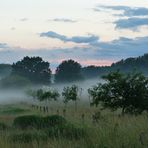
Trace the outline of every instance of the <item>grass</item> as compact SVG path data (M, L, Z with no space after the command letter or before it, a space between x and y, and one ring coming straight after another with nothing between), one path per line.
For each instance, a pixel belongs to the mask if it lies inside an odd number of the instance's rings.
M126 116L119 116L118 113L119 112L113 113L107 110L105 111L101 111L101 116L96 123L92 121L92 116L94 113L99 111L99 109L94 107L90 108L87 104L83 104L79 105L77 111L75 111L75 108L71 103L66 110L66 114L63 114L63 109L64 109L63 105L57 104L51 104L49 108L49 113L44 113L32 108L31 105L23 104L16 104L12 105L4 105L0 107L0 122L1 122L7 125L12 128L0 129L0 147L5 148L148 148L148 118L146 113L142 115L136 116L124 115ZM47 129L33 129L25 130L19 129L12 127L13 120L18 116L31 115L36 115L45 116L57 114L57 113L65 117L68 122L72 124L79 130L84 129L86 136L81 136L78 138L69 138L62 135L57 137L53 136L53 137L48 135ZM74 134L73 131L67 134ZM17 136L19 140L15 140Z

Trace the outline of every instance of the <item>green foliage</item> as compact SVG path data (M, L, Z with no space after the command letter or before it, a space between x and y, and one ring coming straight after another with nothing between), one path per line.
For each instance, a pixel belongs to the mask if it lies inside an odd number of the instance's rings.
M6 123L1 123L0 121L0 131L7 130L9 128L8 125L4 124Z
M11 75L7 77L2 79L0 82L0 86L3 88L18 88L25 87L31 85L31 83L27 78L17 75Z
M29 56L25 57L24 56L23 60L19 61L16 63L12 65L13 70L12 71L13 74L15 74L25 77L30 80L30 81L34 83L45 84L49 84L50 82L51 74L51 70L49 68L49 63L42 60L42 58L38 57L27 57Z
M113 110L117 110L118 108L122 108L122 112L123 114L126 113L138 114L143 112L144 110L148 110L148 79L141 74L139 73L135 73L135 72L127 74L123 74L118 71L116 72L112 72L102 78L107 82L103 84L101 84L101 83L88 90L88 92L92 98L92 105L98 105L101 103L104 108L109 108Z
M29 90L26 92L27 94L35 99L35 98L40 101L42 102L43 101L53 101L51 100L57 101L60 96L60 93L59 95L58 91L50 89L48 90L39 89L37 90Z
M12 66L8 64L0 64L0 76L1 78L8 77L11 73L12 70Z
M80 127L78 127L75 125L68 123L66 124L60 125L53 128L47 129L46 132L48 136L48 137L53 138L59 138L63 137L61 138L72 139L70 140L74 139L79 140L80 138L84 138L87 134L84 128Z
M34 115L25 115L27 116L23 116L17 117L14 119L13 126L17 128L25 129L30 128L37 128L38 129L42 127L42 117Z
M67 123L66 119L61 116L57 115L51 115L53 116L48 116L43 118L43 121L44 127L48 128L51 127L55 127L59 126L64 125Z
M74 85L70 86L72 87L64 87L62 94L62 95L64 98L63 102L66 104L70 101L75 101L75 108L77 104L76 104L79 98L78 96L79 90L78 86Z
M132 72L132 71L136 69L136 70L141 72L145 75L148 75L148 68L147 70L148 64L148 54L143 54L145 55L135 58L128 58L124 60L121 60L115 63L114 63L110 66L90 66L84 67L81 69L82 75L86 78L94 78L101 77L103 75L107 74L112 71L112 72L118 70L118 69L124 73Z
M59 82L57 83L64 82L71 82L79 80L82 80L81 69L81 65L78 63L72 60L67 60L69 61L64 61L57 67L55 77L55 82Z
M13 123L14 127L23 129L32 128L39 129L46 128L50 128L55 127L66 124L67 122L63 117L56 115L49 116L45 117L43 117L32 115L25 115L27 116L22 116L15 118Z

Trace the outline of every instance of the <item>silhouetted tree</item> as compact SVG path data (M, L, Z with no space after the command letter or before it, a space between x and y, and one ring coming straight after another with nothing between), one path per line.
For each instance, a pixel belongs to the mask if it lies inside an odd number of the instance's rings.
M24 56L23 60L19 61L16 63L12 65L13 71L12 69L12 74L15 74L28 78L31 82L36 83L45 84L49 84L50 82L51 74L51 70L49 68L50 63L49 65L49 63L42 60L42 58L38 57L27 57L29 56L25 57Z
M144 110L148 110L148 79L140 73L135 73L135 72L127 74L123 74L118 71L116 72L112 72L102 78L107 82L103 84L100 83L92 88L88 90L89 93L92 98L92 100L91 104L94 105L98 106L100 103L105 108L109 108L114 111L120 108L122 109L122 114L126 113L139 114L143 112Z
M82 79L81 70L81 65L78 63L72 60L67 60L69 61L64 61L57 67L55 77L55 82L71 82L75 81L80 80Z

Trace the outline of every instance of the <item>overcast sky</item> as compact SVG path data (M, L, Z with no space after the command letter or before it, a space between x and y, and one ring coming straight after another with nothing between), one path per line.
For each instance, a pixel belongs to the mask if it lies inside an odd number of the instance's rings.
M71 58L78 61L83 65L108 65L123 58L133 57L143 55L144 53L148 53L148 0L97 0L0 0L0 63L13 63L27 55L32 56L41 56L45 60L50 62L52 69L63 60Z

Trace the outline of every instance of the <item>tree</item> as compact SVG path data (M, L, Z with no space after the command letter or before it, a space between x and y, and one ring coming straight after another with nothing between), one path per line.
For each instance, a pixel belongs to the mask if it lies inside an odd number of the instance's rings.
M57 101L57 100L60 95L56 90L52 90L50 89L47 91L42 90L44 89L39 89L35 91L31 90L28 92L28 95L33 96L31 97L35 98L41 102L44 101L53 101L51 100Z
M109 108L114 111L120 108L122 109L122 114L127 113L135 114L139 114L146 110L148 110L148 78L147 78L140 73L132 72L134 73L124 74L123 74L118 71L116 72L112 72L102 78L107 82L103 84L100 83L92 88L88 90L88 92L90 95L92 99L91 105L96 105L97 107L100 103L103 107L104 108Z
M30 79L29 81L27 78L17 75L11 75L9 76L8 76L0 80L0 87L3 88L12 88L10 89L15 88L21 88L26 87L31 85Z
M69 101L74 101L75 103L75 109L77 109L77 102L79 99L78 95L79 91L79 90L78 86L74 85L70 86L72 87L64 87L62 94L62 95L64 98L63 102L64 102L66 106Z
M82 79L81 70L81 65L78 63L72 60L67 60L69 61L64 61L57 67L55 77L55 82L71 82L75 81L80 80Z
M12 74L16 74L27 78L32 82L34 83L45 84L49 84L50 82L51 74L51 70L49 68L50 63L49 65L49 63L42 60L42 58L38 57L27 57L29 56L25 57L24 56L23 60L19 61L16 63L12 65L13 71L12 69Z

